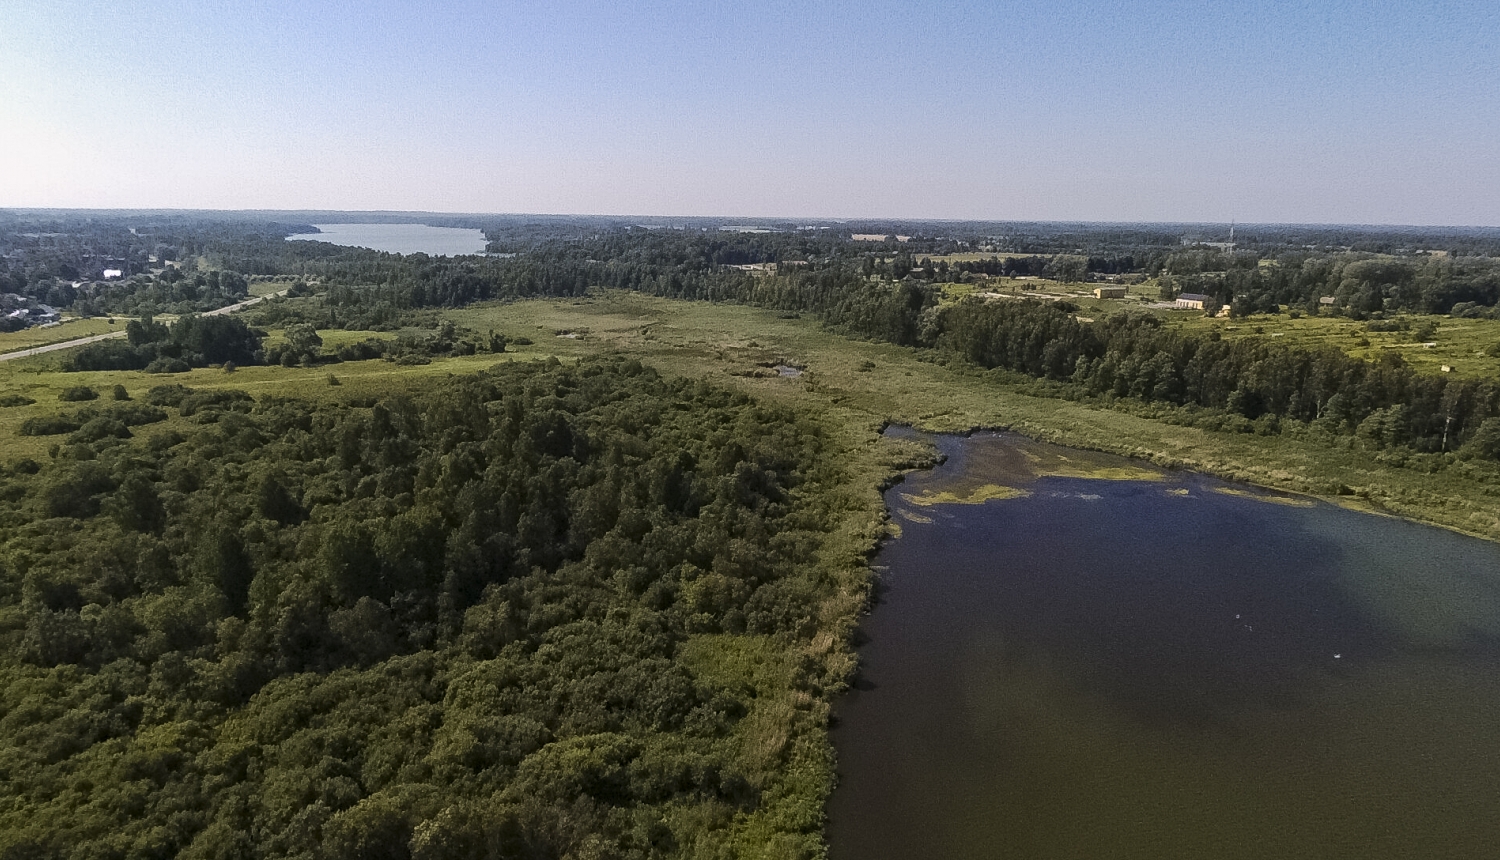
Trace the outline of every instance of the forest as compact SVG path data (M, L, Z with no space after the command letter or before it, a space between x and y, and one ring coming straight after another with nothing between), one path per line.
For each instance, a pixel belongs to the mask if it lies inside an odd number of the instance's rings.
M526 363L451 381L430 393L361 402L310 402L163 386L149 400L195 418L194 432L70 442L54 461L12 463L2 481L0 762L7 799L0 818L3 857L638 857L737 854L737 838L786 843L788 856L816 852L819 822L788 801L821 798L829 779L816 707L840 687L843 675L815 662L777 661L819 632L821 603L838 583L818 557L827 493L838 478L814 423L699 382L667 381L635 361L595 360L576 367ZM753 653L765 666L749 674L723 671L719 662Z
M779 255L806 255L805 241L793 237L774 242L636 231L590 243L578 242L499 260L423 260L385 255L356 264L326 262L317 270L327 286L301 307L289 304L260 311L262 324L303 318L334 327L377 328L424 308L461 306L482 300L584 295L590 288L622 289L675 299L737 302L816 316L836 331L962 358L984 368L1000 368L1064 384L1057 390L1066 397L1129 398L1208 410L1189 419L1214 428L1275 435L1284 421L1313 424L1331 433L1359 437L1374 446L1424 452L1457 452L1490 459L1500 456L1500 387L1492 380L1463 380L1419 374L1391 353L1375 364L1329 348L1314 350L1284 346L1269 340L1222 342L1215 333L1189 333L1165 328L1157 316L1124 313L1084 322L1068 302L944 300L940 284L913 274L952 275L963 263L944 271L917 262L898 279L888 267L903 267L901 253L876 266L874 257L813 259L782 274L760 276L725 267L722 259L761 261ZM1225 274L1224 283L1253 284L1232 301L1243 306L1296 298L1312 314L1325 291L1335 296L1333 311L1357 318L1423 309L1472 315L1492 314L1500 297L1500 265L1490 258L1425 258L1419 263L1364 259L1348 251L1289 266L1240 266ZM1227 262L1211 249L1168 254L1159 277L1187 279ZM1016 272L1042 258L1005 258L996 265Z
M1163 297L1200 291L1242 318L1326 313L1384 328L1496 315L1500 299L1500 233L1388 228L1242 228L1231 250L1206 227L1126 226L875 222L721 230L713 221L455 217L444 223L485 229L493 255L442 259L284 240L327 213L213 214L0 212L0 291L80 315L127 314L126 337L74 349L44 368L70 380L54 408L7 390L0 406L42 411L11 426L51 453L0 464L0 858L211 857L822 857L822 804L835 778L827 734L830 700L851 681L854 619L870 588L866 554L880 531L835 534L852 511L879 519L871 474L853 476L818 412L775 405L705 379L670 378L623 356L515 362L476 374L426 376L348 395L331 372L324 394L293 397L169 374L271 373L382 358L398 366L512 351L529 337L462 328L446 312L478 303L630 294L759 307L980 379L1241 438L1318 435L1396 465L1500 462L1500 386L1494 379L1423 374L1392 353L1372 362L1346 352L1178 326L1138 309L1086 316L1068 300L976 295L995 279L1156 281ZM270 278L287 292L237 316L205 316ZM135 371L155 374L135 396L112 380Z

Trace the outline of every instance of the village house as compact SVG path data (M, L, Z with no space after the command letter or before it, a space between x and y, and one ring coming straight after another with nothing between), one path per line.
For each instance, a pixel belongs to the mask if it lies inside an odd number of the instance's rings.
M1204 310L1206 304L1213 300L1208 296L1202 294L1182 293L1177 296L1174 303L1174 308L1179 309Z
M1122 299L1126 297L1128 290L1126 286L1104 286L1093 289L1094 297L1098 299Z

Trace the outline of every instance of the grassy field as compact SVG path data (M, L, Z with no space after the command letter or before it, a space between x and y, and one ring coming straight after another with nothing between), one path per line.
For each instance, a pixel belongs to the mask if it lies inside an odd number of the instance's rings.
M45 327L34 327L15 332L0 333L0 354L116 331L121 331L129 317L95 317L84 319L68 319L55 326Z
M1372 361L1392 350L1424 374L1450 373L1466 378L1495 378L1500 375L1500 354L1490 355L1490 350L1500 347L1500 320L1457 319L1442 315L1405 315L1382 321L1356 321L1345 317L1265 314L1234 320L1206 317L1201 311L1148 308L1159 301L1159 287L1154 281L1128 286L1127 299L1095 299L1092 294L1095 284L1066 284L1046 279L1026 280L994 278L977 283L943 285L944 301L956 301L973 295L998 294L1002 299L1032 297L1045 300L1061 297L1079 306L1079 315L1092 320L1123 309L1152 313L1190 332L1218 331L1226 338L1263 337L1285 339L1283 343L1310 348L1333 346L1350 355ZM1413 331L1425 321L1437 325L1435 336L1419 339ZM1406 322L1408 329L1395 331L1370 330L1390 322Z
M1433 460L1417 458L1406 466L1380 462L1347 438L1221 433L1170 425L1155 418L1027 393L1031 386L1000 374L938 363L938 357L887 344L853 341L826 331L811 319L782 319L772 312L737 306L663 300L631 294L615 294L585 299L486 305L445 312L457 324L535 341L505 354L439 359L428 365L403 366L377 359L309 368L245 367L232 374L209 368L168 377L137 372L54 373L59 358L47 356L0 365L0 394L19 393L38 401L30 406L0 408L0 434L10 455L40 457L61 437L19 437L15 430L26 417L53 414L79 405L57 401L62 388L89 384L106 396L116 382L137 398L153 385L176 381L191 386L234 386L258 395L341 397L423 385L430 377L476 371L505 360L572 359L604 351L634 356L669 374L706 379L825 416L842 437L844 452L878 483L881 465L911 454L878 435L888 421L940 432L1005 427L1045 441L1141 458L1166 467L1193 470L1283 490L1334 497L1346 504L1389 512L1500 540L1500 475L1493 467L1456 462L1432 475ZM363 332L323 332L326 348L370 336ZM780 363L805 369L798 378L781 377L773 368ZM149 436L160 425L138 429ZM1190 320L1183 325L1225 323Z
M249 279L248 288L249 295L255 297L268 295L290 288L292 284L301 279L293 276L253 276Z
M1149 417L1025 393L1027 385L1008 382L1002 375L938 364L917 353L892 345L852 341L824 331L813 321L778 319L775 314L745 307L673 302L628 295L568 302L533 302L471 308L450 313L460 324L533 337L537 348L567 358L600 351L625 351L670 373L711 378L758 396L829 414L832 421L874 444L874 431L888 421L936 431L963 431L978 427L1007 428L1051 442L1137 457L1162 465L1290 491L1330 497L1349 506L1389 512L1500 540L1500 474L1492 467L1458 463L1434 475L1425 461L1404 466L1379 462L1348 439L1220 433L1171 425ZM783 378L767 368L781 362L806 368L799 378ZM557 338L559 332L576 333L576 338Z
M1500 343L1500 320L1456 319L1445 316L1411 315L1394 319L1409 323L1408 330L1385 332L1370 330L1371 323L1330 316L1291 318L1287 315L1260 315L1240 320L1216 320L1193 314L1178 316L1178 324L1191 331L1219 330L1225 338L1266 337L1283 339L1286 344L1309 347L1333 346L1353 356L1373 360L1385 352L1395 351L1422 373L1439 374L1445 364L1458 376L1473 378L1494 378L1500 375L1500 356L1489 356L1486 352ZM1437 324L1436 335L1425 340L1417 338L1412 331L1424 321Z

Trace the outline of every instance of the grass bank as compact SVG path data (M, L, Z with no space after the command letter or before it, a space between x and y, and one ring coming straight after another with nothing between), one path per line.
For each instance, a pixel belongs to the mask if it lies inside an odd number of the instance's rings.
M753 395L827 413L831 421L872 445L881 425L898 422L937 432L961 432L980 427L1013 430L1040 440L1145 459L1153 463L1292 492L1322 496L1351 507L1393 514L1500 541L1500 478L1493 466L1439 457L1377 458L1352 439L1297 431L1276 436L1220 432L1173 425L1157 419L1166 411L1147 407L1112 409L1036 394L1037 384L999 372L987 372L888 344L855 341L824 330L817 322L748 307L670 301L631 294L613 294L594 298L478 306L449 312L450 319L473 328L531 337L536 349L568 358L607 350L631 354L673 374L708 377L734 385ZM805 369L801 376L787 379L770 369L780 363Z
M0 354L4 354L96 335L122 331L131 317L69 318L56 325L27 328L20 331L0 333Z

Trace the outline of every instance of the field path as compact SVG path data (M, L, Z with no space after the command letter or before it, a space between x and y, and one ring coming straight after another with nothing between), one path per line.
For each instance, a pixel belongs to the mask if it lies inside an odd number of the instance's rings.
M0 361L5 361L29 357L48 352L76 347L108 339L126 336L126 331L122 330L51 344L0 354ZM201 316L215 316L229 314L251 306L268 298L285 295L286 289L266 296L253 297L236 304L205 312Z

